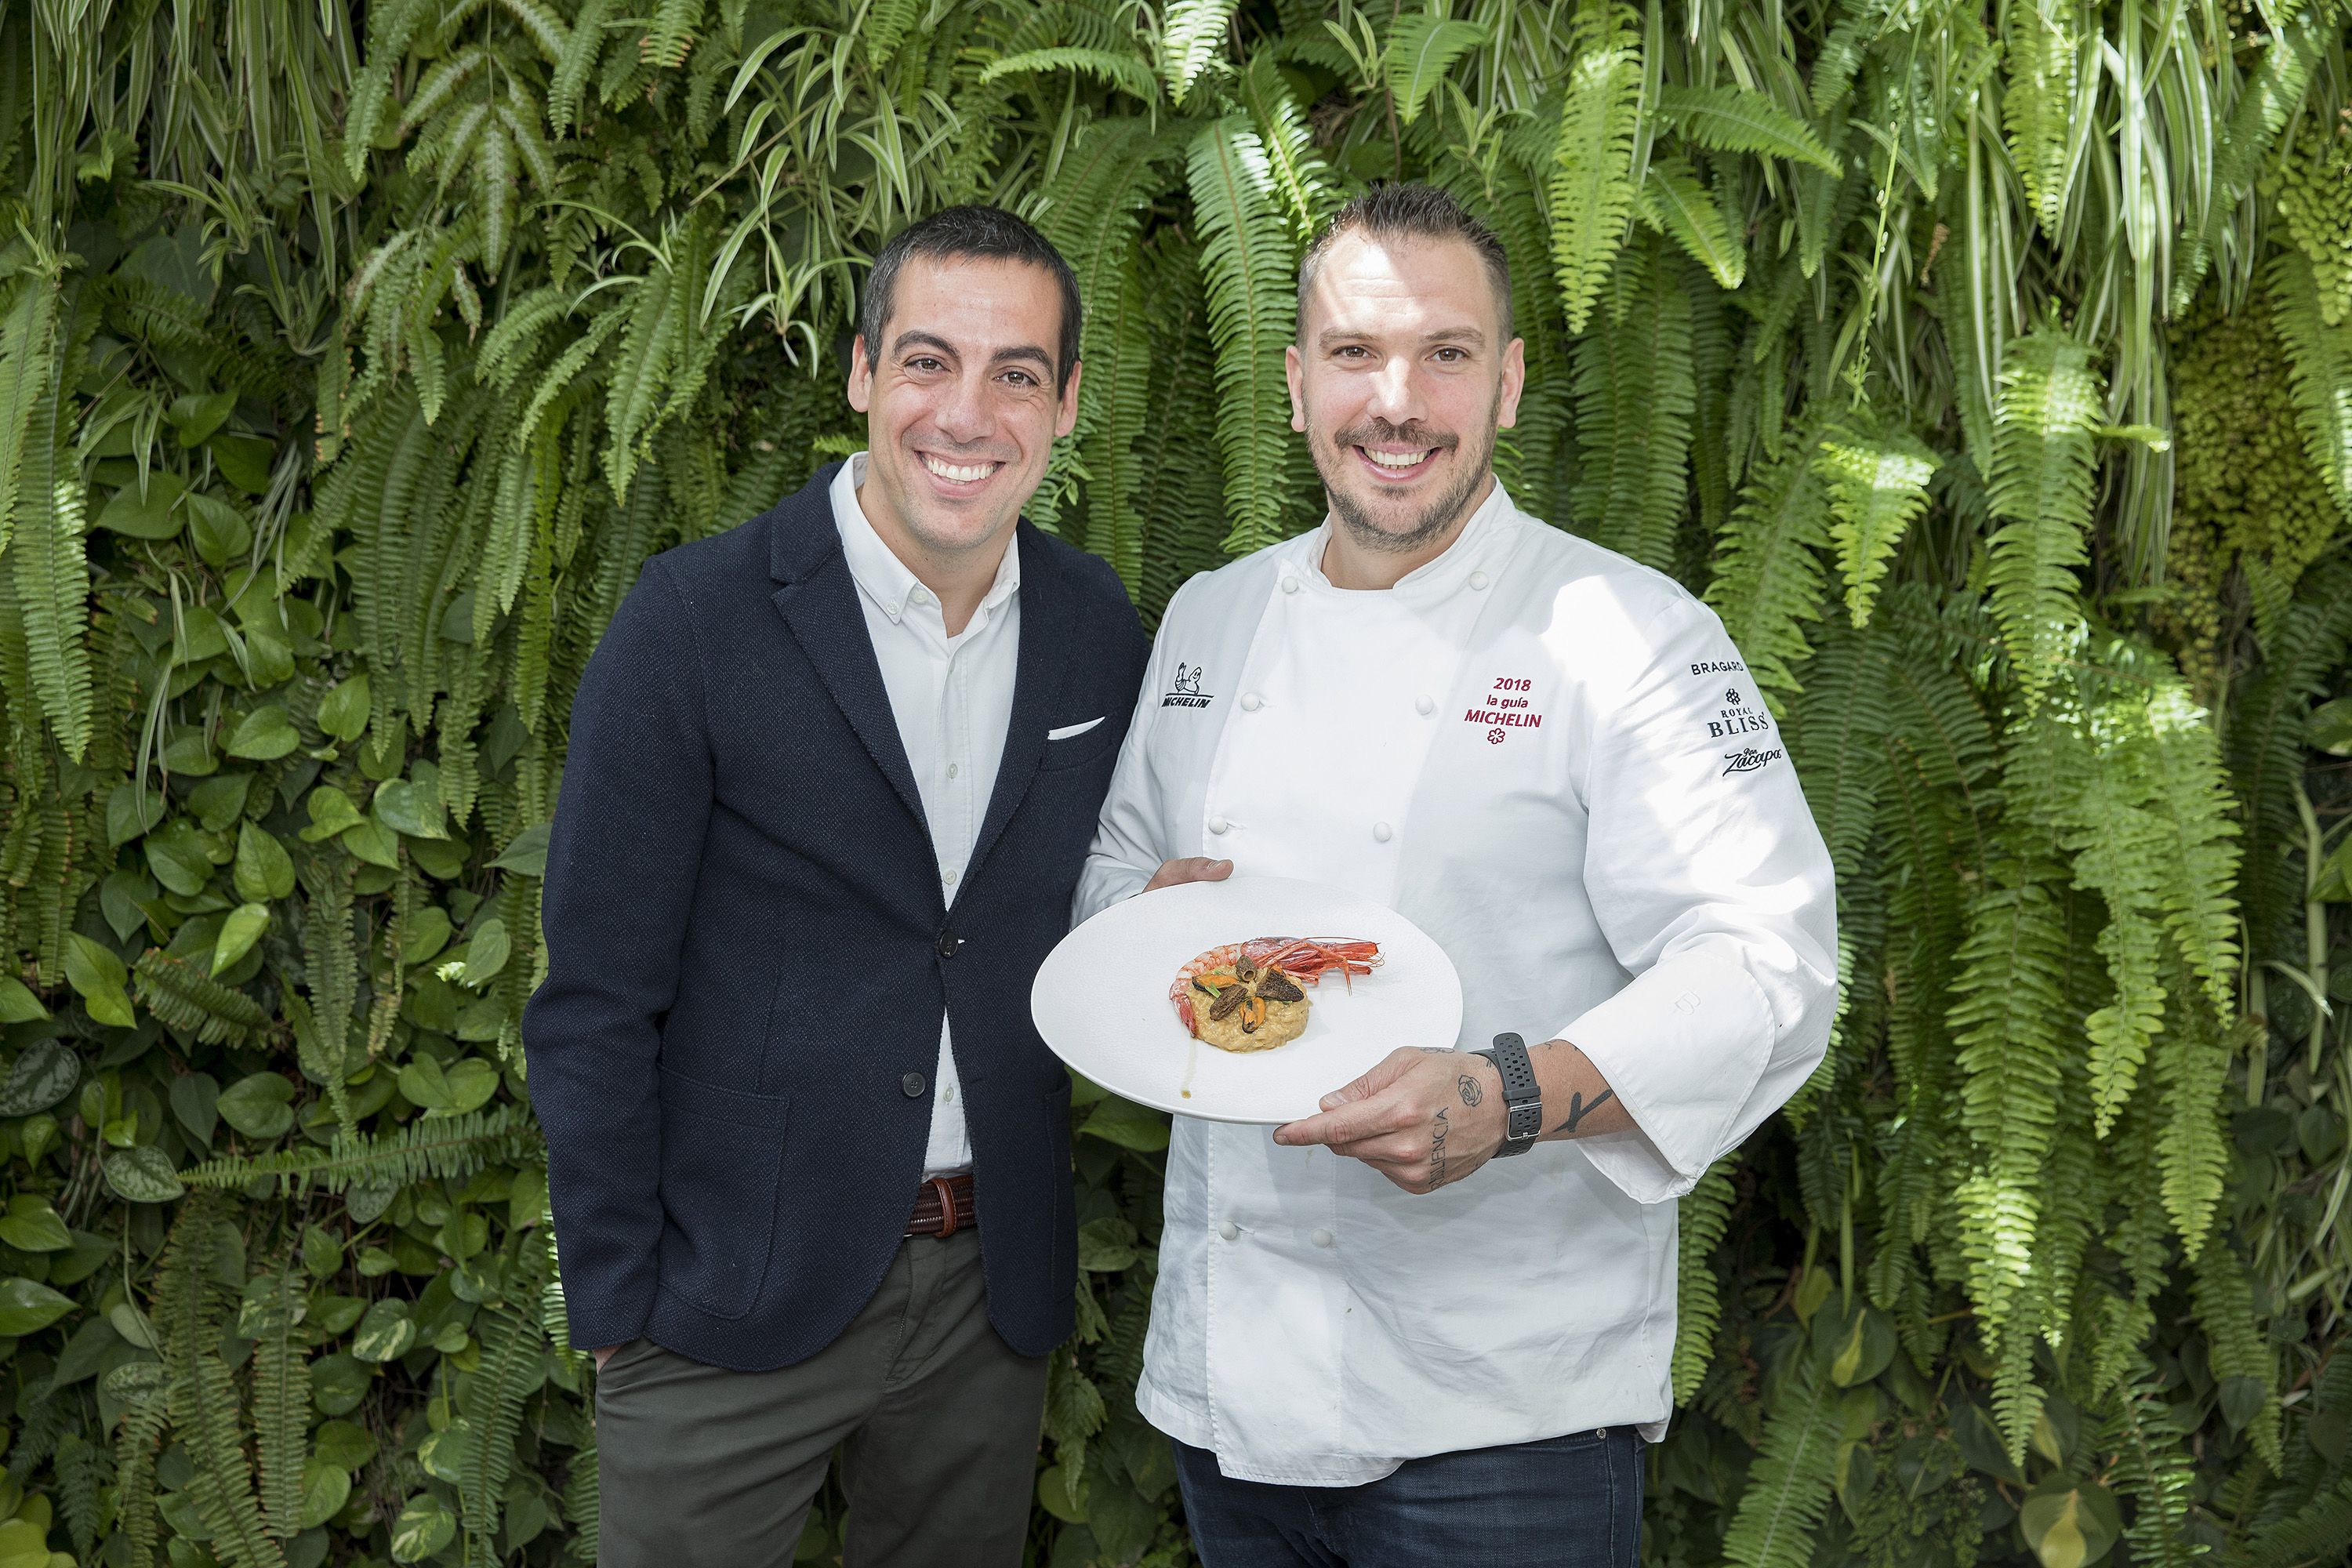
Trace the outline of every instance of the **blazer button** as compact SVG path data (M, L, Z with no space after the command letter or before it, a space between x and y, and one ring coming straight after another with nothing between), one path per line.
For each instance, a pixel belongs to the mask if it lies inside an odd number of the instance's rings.
M920 1099L926 1093L927 1082L923 1074L910 1071L903 1075L900 1081L903 1093L909 1099Z
M938 940L936 952L943 959L949 959L954 956L962 939L950 932L943 931Z

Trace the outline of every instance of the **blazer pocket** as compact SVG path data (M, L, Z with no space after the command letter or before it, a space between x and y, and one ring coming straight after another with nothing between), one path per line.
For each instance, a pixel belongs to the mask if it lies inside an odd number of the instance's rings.
M1085 721L1048 730L1045 746L1038 764L1041 773L1078 767L1097 760L1114 749L1120 731L1110 730L1106 714Z
M659 1246L660 1286L714 1319L740 1319L752 1309L763 1282L772 1246L782 1148L791 1100L788 1097L751 1094L666 1072L661 1075L661 1199L666 1219Z

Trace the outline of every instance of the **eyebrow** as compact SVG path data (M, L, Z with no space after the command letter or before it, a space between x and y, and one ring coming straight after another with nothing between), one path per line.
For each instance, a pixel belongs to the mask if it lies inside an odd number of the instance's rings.
M1475 348L1483 348L1486 342L1486 334L1475 327L1464 326L1435 331L1423 334L1423 344L1454 343ZM1365 332L1345 331L1336 328L1326 328L1318 336L1318 345L1327 350L1347 342L1360 341L1371 335Z
M953 358L961 359L961 352L952 344L935 334L919 331L908 331L899 334L893 342L893 355L906 353L910 348L928 347ZM1044 349L1034 345L1022 344L998 349L991 357L991 364L1001 364L1012 362L1033 362L1049 372L1054 369L1054 362Z

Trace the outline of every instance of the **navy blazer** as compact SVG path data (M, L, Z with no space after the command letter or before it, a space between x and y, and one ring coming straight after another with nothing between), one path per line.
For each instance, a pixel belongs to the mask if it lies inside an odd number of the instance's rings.
M969 866L950 906L827 494L837 463L759 519L650 559L591 659L576 695L542 890L548 972L523 1018L530 1091L549 1147L549 1181L572 1344L590 1349L645 1337L697 1361L742 1370L778 1368L830 1344L870 1298L898 1248L922 1173L944 1006L969 1122L990 1320L1016 1352L1042 1355L1072 1329L1076 1247L1066 1073L1034 1031L1028 996L1035 969L1067 929L1072 895L1142 677L1148 645L1124 588L1107 563L1020 522L1018 668L1007 742ZM1049 743L1047 731L1100 718L1094 729Z

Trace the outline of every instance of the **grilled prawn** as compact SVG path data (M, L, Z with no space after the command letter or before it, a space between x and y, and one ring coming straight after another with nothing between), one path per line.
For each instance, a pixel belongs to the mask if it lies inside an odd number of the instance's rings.
M1382 961L1377 942L1363 940L1265 937L1209 949L1182 966L1169 994L1179 1016L1192 1036L1228 1051L1258 1051L1288 1043L1303 1031L1309 1005L1303 985L1316 985L1326 973L1336 970L1349 983L1356 973L1368 973Z

